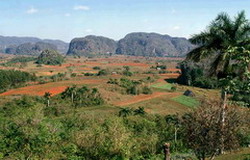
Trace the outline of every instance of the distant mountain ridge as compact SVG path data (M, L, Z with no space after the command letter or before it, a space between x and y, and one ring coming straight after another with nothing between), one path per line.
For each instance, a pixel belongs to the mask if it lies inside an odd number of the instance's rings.
M34 37L16 37L0 36L0 52L14 54L27 54L36 55L45 49L56 49L60 52L69 55L77 55L81 56L113 54L127 55L142 56L155 56L164 57L168 56L181 57L186 55L190 51L196 47L189 42L186 38L176 37L172 37L168 35L164 35L156 33L135 32L126 35L126 36L118 41L108 38L101 36L97 36L91 35L81 38L74 38L69 44L59 40L42 39Z
M116 42L113 40L105 37L99 36L90 35L83 38L77 38L73 39L70 43L68 52L66 53L69 55L89 55L93 54L94 55L111 53L115 53L117 46Z
M13 45L14 46L9 46L9 47L5 49L5 53L9 54L24 55L40 55L41 52L47 49L53 50L57 50L57 46L50 43L40 42L36 42L38 43L25 43L17 46Z
M69 49L66 55L88 55L92 53L99 54L111 54L109 53L125 55L144 56L157 56L161 57L170 56L175 56L177 57L184 56L190 51L196 47L190 43L186 38L172 37L168 35L163 35L155 33L136 32L128 34L123 38L117 42L111 39L103 37L97 36L88 36L81 38L76 38L71 41Z
M25 37L7 36L0 36L0 52L2 52L4 53L6 48L12 47L14 46L19 47L17 46L29 43L34 44L38 42L48 43L56 46L59 52L60 51L62 53L66 53L68 49L68 43L64 42L60 40L56 40L44 39L44 40L39 38L33 37Z

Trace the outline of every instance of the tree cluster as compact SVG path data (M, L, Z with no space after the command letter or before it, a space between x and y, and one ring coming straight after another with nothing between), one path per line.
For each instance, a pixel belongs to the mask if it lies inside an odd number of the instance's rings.
M14 87L18 87L24 84L29 81L34 81L36 78L36 76L27 72L20 71L16 70L0 70L0 92L2 92L6 90Z
M120 87L125 89L126 93L126 94L137 95L142 94L140 93L147 94L152 94L152 90L148 86L143 83L143 80L131 80L127 78L121 78L120 80L116 79L111 79L106 83L110 84L114 84L120 86Z
M62 99L67 99L71 101L74 106L78 107L95 106L100 105L104 103L104 101L99 92L97 88L93 88L91 89L85 86L79 88L76 86L71 86L73 87L68 87L61 95Z

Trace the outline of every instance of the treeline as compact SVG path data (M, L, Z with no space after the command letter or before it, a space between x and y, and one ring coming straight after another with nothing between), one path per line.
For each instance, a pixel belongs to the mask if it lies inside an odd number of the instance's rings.
M123 108L119 109L112 108L114 112L105 112L107 108L104 110L99 110L100 107L93 107L100 104L94 103L92 110L80 110L84 108L75 108L75 104L71 102L71 94L63 98L66 93L50 98L51 103L48 107L47 103L48 97L23 97L12 101L0 106L0 114L1 118L0 125L0 138L4 141L0 141L0 157L6 159L92 159L100 160L119 159L133 159L137 160L148 159L163 159L162 143L168 142L172 145L170 149L173 154L172 158L187 159L194 159L195 155L200 159L219 154L220 148L219 140L223 134L225 140L231 143L225 143L225 149L229 150L244 146L250 145L249 128L246 127L249 114L232 106L228 107L227 118L225 122L225 126L226 132L221 133L218 121L221 111L218 105L203 104L198 110L182 115L172 115L164 116L147 114L143 107L136 109ZM87 96L92 95L93 90L90 89L88 93L82 94ZM80 90L84 88L76 88ZM77 103L77 100L72 101Z
M215 77L210 77L204 74L204 68L197 66L191 65L190 63L183 61L180 65L181 72L182 74L178 77L177 81L178 83L190 86L201 87L199 88L213 89L218 88L220 87L218 79Z
M35 61L37 59L34 57L26 57L23 56L19 57L15 57L13 58L9 61L3 64L5 66L7 66L18 63L26 63L31 61Z
M32 81L36 80L36 76L27 72L20 71L14 70L0 70L0 92L2 92L6 90L11 88L18 87L24 84L25 82Z

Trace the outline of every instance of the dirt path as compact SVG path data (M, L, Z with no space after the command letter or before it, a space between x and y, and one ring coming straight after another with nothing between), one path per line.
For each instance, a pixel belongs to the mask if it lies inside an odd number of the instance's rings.
M131 99L127 101L125 101L115 102L114 105L119 106L125 106L137 103L148 100L162 96L169 95L169 98L172 98L177 96L182 95L182 93L176 92L175 93L169 92L154 92L153 94L149 95L142 95L144 94L136 96L135 96Z

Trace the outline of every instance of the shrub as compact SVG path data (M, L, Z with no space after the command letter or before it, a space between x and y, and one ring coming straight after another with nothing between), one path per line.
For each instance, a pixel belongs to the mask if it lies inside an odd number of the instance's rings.
M128 76L132 76L134 74L132 72L128 71L126 71L126 70L122 72L123 75Z
M142 93L145 94L152 94L153 93L151 89L149 87L145 86L142 88Z
M76 73L72 73L71 76L72 77L76 77L78 75Z
M102 69L98 66L93 67L94 70L98 70Z
M103 69L99 71L97 75L99 76L103 76L108 75L108 71L104 69Z
M172 92L174 92L178 89L177 88L176 86L172 86L171 89Z
M84 76L94 76L96 74L90 73L84 73Z
M157 65L156 68L159 68L163 70L167 69L167 66L165 65Z

